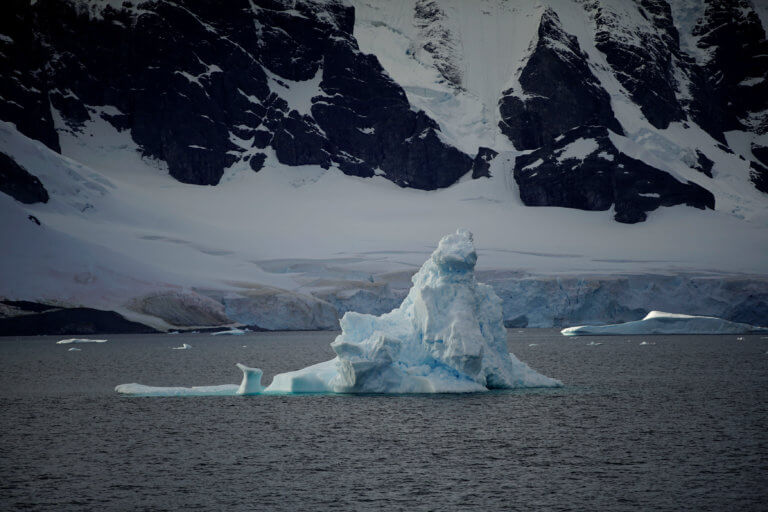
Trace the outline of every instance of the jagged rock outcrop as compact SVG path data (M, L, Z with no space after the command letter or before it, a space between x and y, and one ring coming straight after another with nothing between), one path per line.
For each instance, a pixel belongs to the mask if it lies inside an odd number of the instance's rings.
M9 195L18 201L27 204L31 204L40 202L44 203L48 202L49 198L48 192L38 178L19 165L14 159L4 153L0 152L0 191Z
M514 177L519 187L521 199L527 206L557 206L589 210L607 210L614 206L616 220L625 223L636 223L646 219L646 212L654 210L661 206L670 206L682 204L699 208L714 208L715 202L714 197L710 192L691 182L682 183L666 173L628 156L617 150L611 141L607 129L600 127L575 128L559 137L553 148L543 148L517 158L515 165Z
M707 60L701 68L693 85L695 99L692 106L692 118L714 137L724 142L723 131L744 129L762 134L768 132L768 43L763 25L748 0L707 0L703 16L692 31L697 40L697 47L707 55Z
M498 154L498 152L492 149L484 147L480 147L476 156L473 162L472 175L474 179L482 177L491 177L490 168L491 162Z
M680 67L679 36L673 22L670 6L663 0L638 0L621 5L629 12L622 12L617 5L604 5L597 1L586 2L585 7L591 14L596 26L594 39L597 49L605 54L607 61L612 68L615 76L651 124L658 128L667 128L670 122L684 119L685 115L677 97L677 81L675 77L675 68ZM637 20L628 28L629 20Z
M617 221L627 223L641 222L646 219L646 212L665 206L684 204L700 208L714 208L714 196L697 184L682 183L667 173L620 152L610 139L609 132L623 134L622 128L614 116L608 95L590 68L588 56L581 50L575 37L565 32L556 14L549 8L543 12L538 30L538 40L520 75L520 89L510 88L500 102L501 129L519 149L536 149L516 159L514 175L523 203L530 206L556 206L588 210L607 210L614 206ZM596 47L605 53L616 74L649 119L658 126L666 126L683 115L670 80L672 53L670 49L678 44L676 30L669 24L670 12L651 0L641 3L654 14L652 25L661 27L650 36L620 37L617 14L596 4L592 5L597 26ZM703 153L696 162L704 173L712 172ZM647 59L650 63L635 69L640 62ZM662 84L657 93L654 84Z
M536 45L519 76L519 87L513 87L503 92L499 104L501 119L499 125L502 133L506 134L518 149L531 149L551 146L559 135L576 127L597 125L606 127L617 133L624 133L613 113L608 95L590 69L587 56L581 49L575 37L565 32L556 13L547 8L541 15Z
M223 3L206 0L167 2L80 3L71 0L9 1L3 5L0 94L7 100L0 105L0 118L16 123L21 132L60 150L49 103L74 133L96 114L120 130L127 130L145 155L165 161L172 176L182 182L204 185L217 184L226 168L242 160L258 171L264 164L266 147L272 147L279 162L289 165L337 165L347 174L372 177L376 169L399 185L430 190L452 184L472 166L471 158L439 139L439 126L423 112L413 112L401 87L389 78L374 56L361 54L353 37L354 9L340 1L308 1L234 0ZM93 110L94 105L114 108L109 112Z
M459 89L462 85L463 77L457 62L459 52L456 47L460 44L456 40L450 29L446 27L444 22L446 15L438 0L417 0L414 7L414 18L416 26L419 30L421 38L423 42L420 49L426 52L432 57L435 67L448 82Z

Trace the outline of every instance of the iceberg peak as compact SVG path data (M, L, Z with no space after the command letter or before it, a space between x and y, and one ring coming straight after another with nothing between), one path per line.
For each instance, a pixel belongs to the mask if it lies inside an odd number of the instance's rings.
M464 229L460 229L455 233L444 236L440 241L437 248L432 254L429 261L422 267L422 271L413 277L414 284L418 284L417 277L422 274L428 274L435 270L439 276L451 276L472 274L477 260L477 256L473 241L472 233Z
M341 319L342 332L331 345L337 355L335 359L297 371L278 375L265 392L356 392L403 393L484 391L490 388L543 387L561 386L560 382L539 374L508 352L501 301L490 286L476 282L474 272L477 256L472 235L468 230L460 229L455 233L443 237L430 257L412 278L413 286L401 305L389 313L379 316L348 312Z

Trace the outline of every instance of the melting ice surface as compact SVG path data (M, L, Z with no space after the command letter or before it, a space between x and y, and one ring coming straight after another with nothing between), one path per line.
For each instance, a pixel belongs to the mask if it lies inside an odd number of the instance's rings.
M188 388L160 388L131 384L117 385L116 392L145 396L293 393L443 393L476 392L497 388L559 387L562 383L537 372L508 352L501 301L491 287L475 280L474 269L477 257L470 232L460 230L443 238L434 252L412 279L413 286L401 306L381 316L347 312L341 320L342 333L330 344L337 355L334 359L294 371L276 375L268 388L261 385L261 370L238 365L245 374L240 386L211 386Z
M577 326L564 329L560 332L566 336L601 335L665 334L734 334L756 332L768 332L768 328L757 327L747 324L732 322L715 317L667 313L658 311L652 311L641 320L634 321L618 324L613 324L598 326Z

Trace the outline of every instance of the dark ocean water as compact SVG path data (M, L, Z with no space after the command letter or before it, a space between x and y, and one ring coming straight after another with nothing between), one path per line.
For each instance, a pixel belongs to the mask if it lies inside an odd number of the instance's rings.
M567 383L565 389L459 395L371 396L301 396L128 398L113 393L115 384L134 382L152 385L201 385L238 383L241 375L234 362L264 368L266 383L275 374L330 358L333 333L259 333L230 338L205 335L114 335L101 345L56 345L57 337L0 338L0 509L108 510L768 510L768 337L752 336L674 336L563 338L554 330L510 330L509 349L532 366ZM183 342L194 346L190 351L170 350Z

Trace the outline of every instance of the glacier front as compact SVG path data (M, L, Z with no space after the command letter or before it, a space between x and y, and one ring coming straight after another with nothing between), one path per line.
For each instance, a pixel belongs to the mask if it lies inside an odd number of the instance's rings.
M741 334L761 332L768 332L768 328L753 326L748 324L732 322L716 317L679 314L651 311L641 320L598 326L576 326L563 329L560 333L566 336L601 335L629 335L652 334Z
M412 279L413 285L400 307L380 316L347 312L341 320L342 333L330 344L337 355L334 359L294 371L276 375L269 387L261 388L259 370L239 365L244 372L243 383L234 394L305 393L444 393L475 392L496 389L563 386L561 382L540 374L508 352L501 301L490 286L476 282L474 271L477 257L471 233L465 229L441 238L437 248ZM119 385L115 391L126 394L161 395L163 389L135 385ZM190 394L200 394L200 388L166 388L174 395L184 394L182 389L188 389Z

